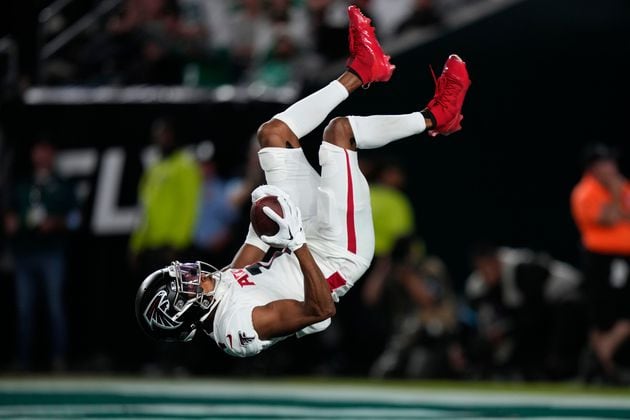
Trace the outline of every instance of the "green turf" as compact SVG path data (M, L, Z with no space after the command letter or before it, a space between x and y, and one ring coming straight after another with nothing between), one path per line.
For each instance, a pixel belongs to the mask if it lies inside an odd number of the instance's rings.
M408 418L500 418L509 417L532 418L630 418L630 390L625 388L586 387L578 384L550 384L546 383L524 384L484 382L410 381L382 381L362 379L290 378L264 380L176 379L151 379L116 377L91 378L87 377L50 378L44 377L2 377L0 381L0 417L57 418L291 418L379 419Z
M498 381L464 381L379 379L344 377L280 377L276 378L220 377L195 377L191 378L170 378L166 381L175 384L204 384L210 381L218 381L228 383L238 383L245 382L251 384L296 385L327 386L351 386L371 388L434 390L454 390L484 392L508 392L542 394L573 395L579 394L619 396L630 396L630 387L595 385L589 385L579 382L520 382ZM114 375L108 376L77 375L69 376L52 376L42 375L22 376L0 375L0 383L7 382L18 383L22 382L53 381L57 383L74 383L89 382L95 380L104 383L112 382L145 383L159 383L165 380L159 379L153 380L135 376Z

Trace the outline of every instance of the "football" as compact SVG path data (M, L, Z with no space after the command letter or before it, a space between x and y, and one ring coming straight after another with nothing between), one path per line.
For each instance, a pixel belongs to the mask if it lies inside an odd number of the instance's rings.
M279 231L279 227L277 223L272 220L264 213L263 208L266 207L270 207L275 212L281 216L283 216L283 210L276 196L266 196L259 199L253 203L250 212L250 219L253 227L258 236L266 235L267 236L273 236Z

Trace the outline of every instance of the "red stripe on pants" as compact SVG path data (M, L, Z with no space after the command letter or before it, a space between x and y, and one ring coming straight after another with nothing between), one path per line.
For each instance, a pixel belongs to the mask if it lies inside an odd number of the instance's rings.
M346 155L347 173L347 212L346 217L347 225L348 243L348 247L347 245L349 251L356 254L356 235L354 219L354 210L353 187L351 168L350 164L350 160L348 150L344 150Z
M329 288L331 292L340 287L345 285L347 283L345 279L338 273L340 272L334 272L333 274L326 279L327 283L329 284Z

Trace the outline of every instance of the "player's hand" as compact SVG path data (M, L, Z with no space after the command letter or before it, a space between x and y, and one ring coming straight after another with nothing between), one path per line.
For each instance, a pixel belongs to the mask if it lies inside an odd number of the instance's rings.
M252 191L251 195L252 203L266 196L275 196L282 197L290 201L288 194L279 188L272 185L261 185Z
M278 196L278 201L281 205L284 216L278 214L269 207L264 207L263 212L279 226L279 231L273 236L262 235L261 240L270 245L279 248L283 248L287 247L292 251L294 251L302 246L306 241L301 217L301 213L299 209L288 197L282 196Z

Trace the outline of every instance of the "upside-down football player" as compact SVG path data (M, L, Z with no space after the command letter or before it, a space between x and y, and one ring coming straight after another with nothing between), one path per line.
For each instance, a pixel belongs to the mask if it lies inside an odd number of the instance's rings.
M368 19L355 6L348 8L350 56L346 72L325 87L296 103L261 126L258 132L260 164L265 173L267 185L260 186L252 192L252 202L268 196L276 196L282 211L275 212L270 206L262 208L263 213L279 225L276 235L258 235L251 225L246 239L229 268L218 270L205 263L175 263L148 276L141 285L136 298L136 315L143 329L157 339L173 341L190 341L199 328L211 337L229 355L244 357L251 356L292 335L301 336L321 331L328 327L335 312L335 305L368 268L374 252L374 237L368 185L358 166L357 149L372 149L427 130L431 136L450 134L460 129L462 103L470 83L465 64L457 55L451 55L437 81L435 95L423 111L400 115L333 118L325 129L319 152L320 175L309 165L300 146L300 139L322 123L329 113L359 87L389 80L394 69L381 48ZM270 246L281 250L268 262L261 262Z

